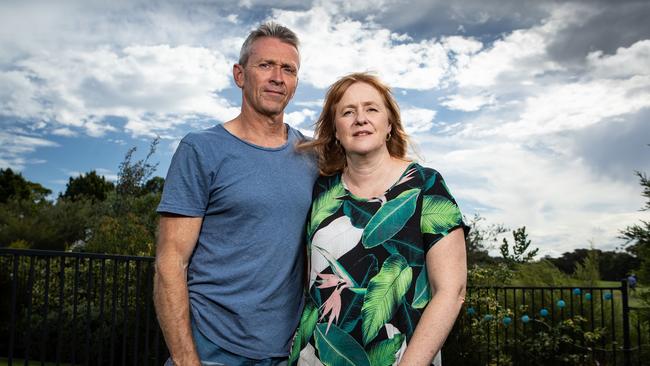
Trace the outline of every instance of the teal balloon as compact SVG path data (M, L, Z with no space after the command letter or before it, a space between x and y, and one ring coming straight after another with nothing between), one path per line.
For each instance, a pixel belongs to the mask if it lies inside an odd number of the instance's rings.
M605 300L611 300L612 298L612 294L610 293L606 293L604 296Z
M590 293L586 293L585 295L585 299L587 300L591 300L592 298L592 294Z
M573 294L577 296L581 294L581 289L579 288L574 288L573 290Z
M530 321L530 317L528 315L524 315L521 317L521 321L524 323L528 323Z
M564 308L566 305L565 301L563 300L558 300L556 304L558 308Z
M508 316L507 316L502 319L502 323L506 326L510 325L512 322L512 318Z
M549 315L549 311L545 308L542 308L539 313L543 317L547 317Z
M472 316L476 314L476 310L472 307L468 307L466 310L467 315Z

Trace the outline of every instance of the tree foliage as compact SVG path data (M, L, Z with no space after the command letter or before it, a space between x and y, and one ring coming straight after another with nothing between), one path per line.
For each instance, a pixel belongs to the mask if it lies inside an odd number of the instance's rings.
M6 203L11 199L36 201L44 201L45 199L52 191L37 183L35 183L25 179L20 173L16 174L12 169L8 168L6 169L0 169L0 203Z
M107 197L108 193L114 189L114 184L106 180L104 176L98 175L94 169L86 174L82 174L77 177L70 177L65 191L60 197L66 199L75 201L82 199L88 199L96 201L104 201Z
M478 214L476 214L469 220L467 220L470 230L466 240L468 263L470 266L476 264L493 264L497 262L497 260L489 255L488 251L496 246L498 236L508 231L502 224L495 224L485 225L482 223L486 220Z
M517 264L531 262L537 254L540 248L530 249L531 240L528 240L528 235L526 232L526 226L521 227L512 231L514 242L511 249L510 244L506 238L504 238L500 247L500 251L504 259L510 263Z
M627 227L621 231L621 237L627 241L628 245L626 249L642 261L641 262L639 277L643 280L650 281L650 221L641 220L639 224L632 225ZM642 210L650 210L650 181L645 174L637 171L636 173L638 177L643 190L642 195L646 201Z

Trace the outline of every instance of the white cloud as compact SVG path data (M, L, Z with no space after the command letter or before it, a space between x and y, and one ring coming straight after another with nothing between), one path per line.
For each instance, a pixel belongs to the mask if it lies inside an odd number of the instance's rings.
M0 150L0 167L4 168L9 167L19 170L22 170L26 164L33 163L43 163L43 159L29 159L24 157L34 152L37 148L50 147L56 147L60 145L52 141L38 137L17 133L8 133L0 130L0 146L2 147Z
M315 121L316 111L309 109L301 109L303 110L286 113L283 120L291 126L296 128L306 121Z
M640 216L636 208L640 205L638 189L616 180L595 176L579 157L569 158L565 156L544 155L529 147L510 142L487 142L419 136L417 140L423 155L428 158L425 164L439 170L445 178L452 193L460 202L465 214L471 214L481 207L484 214L491 222L504 223L514 228L526 225L535 245L540 245L542 253L560 254L573 248L587 246L588 240L595 239L602 245L607 245L610 249L621 242L616 239L617 231L632 219ZM628 221L616 221L624 218Z
M408 134L412 134L424 132L430 130L433 125L433 121L436 115L436 111L430 109L418 108L413 107L401 110L401 116L403 124L405 129Z
M135 136L144 135L149 136L164 132L183 122L185 118L202 115L224 120L234 117L239 111L228 102L214 93L230 87L230 62L221 54L215 51L197 47L160 45L156 46L131 46L118 51L103 47L90 51L72 51L34 56L18 63L22 70L4 74L4 78L14 81L10 86L15 92L15 96L2 104L2 113L37 119L41 118L64 125L57 132L68 132L78 128L93 136L99 136L117 129L106 121L106 117L124 117L127 121L125 128ZM35 103L44 98L48 103ZM3 86L2 93L7 93Z
M456 59L465 60L466 56L477 51L481 47L480 43L473 40L455 36L440 42L432 39L415 42L407 35L394 33L375 24L370 19L364 22L353 20L342 15L347 14L334 5L329 7L315 7L305 12L276 10L273 15L275 19L295 30L301 37L301 55L302 59L301 79L318 88L326 88L338 78L351 72L366 71L375 72L392 87L424 90L438 87Z
M495 100L494 96L488 94L470 95L465 95L455 94L443 98L440 104L452 110L457 110L467 112L474 112L479 110L486 106L495 104Z

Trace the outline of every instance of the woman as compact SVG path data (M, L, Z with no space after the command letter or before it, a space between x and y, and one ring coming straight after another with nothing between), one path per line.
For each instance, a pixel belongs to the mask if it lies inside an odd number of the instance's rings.
M315 185L311 213L308 223L309 287L304 310L294 342L290 362L311 365L428 365L441 348L462 306L466 280L466 260L462 217L440 174L406 159L407 139L400 120L399 109L388 88L375 77L365 73L355 73L342 78L329 88L322 113L317 122L315 139L300 148L314 148L319 156L320 177Z

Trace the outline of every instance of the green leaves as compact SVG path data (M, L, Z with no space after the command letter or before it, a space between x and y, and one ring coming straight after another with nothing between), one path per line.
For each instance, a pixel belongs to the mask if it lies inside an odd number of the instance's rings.
M424 265L421 270L416 281L415 290L412 306L413 308L420 309L424 308L431 298L431 293L430 286L428 281L428 277L426 265Z
M392 316L399 303L410 287L412 279L412 271L404 257L398 254L390 256L384 263L379 273L370 280L361 311L362 315L362 331L364 344L367 344L376 337L380 329Z
M370 366L370 362L362 346L351 336L333 324L331 326L326 335L327 323L316 324L316 329L314 333L316 346L318 350L320 361L327 366Z
M446 233L448 229L458 224L462 219L460 211L455 203L445 197L437 195L423 195L421 223L421 231L424 233L437 234Z
M343 213L350 218L352 225L358 228L362 229L366 226L373 215L371 211L364 207L363 204L350 199L344 201L343 206Z
M367 291L366 287L370 279L378 273L378 262L375 256L371 254L368 254L357 261L352 267L352 273L357 272L354 268L366 268L364 278L358 278L357 284L358 283L360 287L355 287L346 289L354 293L347 308L341 315L341 320L340 325L341 329L347 332L351 332L356 325L360 317L361 308L365 295Z
M362 243L365 248L372 248L383 243L401 230L409 219L414 213L416 208L417 200L420 189L415 188L403 192L398 196L385 204L375 213L368 223L364 230L362 237Z
M343 202L337 198L346 194L343 186L341 182L339 182L328 190L324 192L313 201L311 212L311 218L309 221L307 230L310 238L323 220L338 210Z
M404 334L395 334L393 338L387 339L381 342L376 345L368 352L368 356L370 360L371 366L389 366L394 364L395 360L395 355L397 351L401 348L404 338Z
M309 341L314 331L318 317L318 310L310 300L307 300L303 311L298 329L293 343L289 360L289 364L297 360L302 349Z

